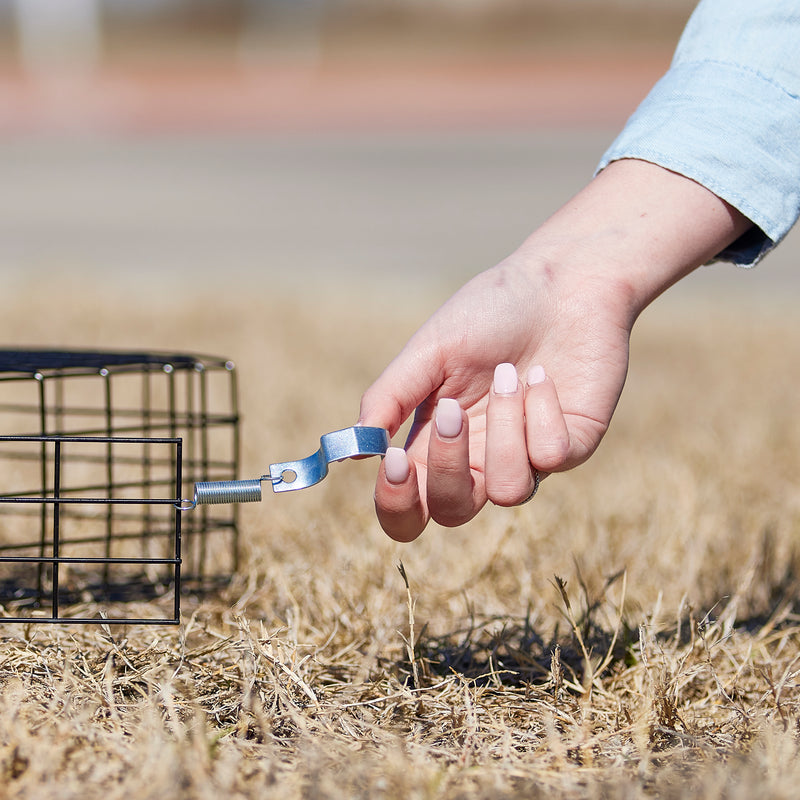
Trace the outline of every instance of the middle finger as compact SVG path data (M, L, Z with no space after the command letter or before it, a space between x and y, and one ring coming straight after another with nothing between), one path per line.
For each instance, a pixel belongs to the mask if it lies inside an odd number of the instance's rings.
M442 398L437 405L428 448L427 502L430 515L439 524L450 527L463 524L474 516L480 507L477 497L477 489L470 469L469 454L469 428L467 416L455 399Z

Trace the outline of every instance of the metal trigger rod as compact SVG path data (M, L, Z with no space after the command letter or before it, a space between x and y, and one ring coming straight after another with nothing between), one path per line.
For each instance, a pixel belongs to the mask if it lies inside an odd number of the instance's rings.
M268 473L259 479L195 482L193 500L185 500L175 506L183 511L192 510L198 505L250 502L256 502L262 499L261 483L269 480L275 493L306 488L322 481L328 473L330 463L358 456L384 455L389 444L388 432L384 428L355 426L326 434L321 437L319 450L306 458L294 461L271 464Z

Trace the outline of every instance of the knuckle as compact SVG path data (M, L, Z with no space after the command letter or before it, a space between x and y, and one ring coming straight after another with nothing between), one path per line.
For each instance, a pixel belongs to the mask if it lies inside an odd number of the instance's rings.
M564 439L554 441L537 443L535 451L532 455L531 461L536 468L543 471L552 472L557 471L565 467L568 462L570 451L569 441Z
M487 481L487 498L495 505L503 507L509 507L517 505L527 498L530 493L530 476L525 476L513 481Z

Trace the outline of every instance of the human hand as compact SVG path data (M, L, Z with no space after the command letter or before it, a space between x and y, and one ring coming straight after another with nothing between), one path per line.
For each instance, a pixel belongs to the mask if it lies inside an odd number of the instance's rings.
M391 449L381 466L376 488L376 507L380 523L391 537L404 541L416 538L430 519L447 526L460 525L472 518L488 500L503 506L517 505L531 495L536 481L534 469L542 475L578 465L594 451L608 425L624 381L628 359L628 335L632 321L623 296L608 286L586 286L568 295L561 292L546 266L522 264L526 254L518 254L467 284L419 330L362 399L361 423L386 427L393 433L416 408L406 450Z
M423 325L362 398L359 423L386 427L393 436L407 417L416 412L405 450L390 448L380 468L374 496L380 525L393 538L404 542L417 538L431 518L446 527L467 523L489 500L498 505L517 505L530 496L539 475L576 467L593 453L607 429L627 372L629 335L636 317L661 291L717 253L751 225L748 220L699 184L644 161L623 161L612 164L507 259L467 283Z

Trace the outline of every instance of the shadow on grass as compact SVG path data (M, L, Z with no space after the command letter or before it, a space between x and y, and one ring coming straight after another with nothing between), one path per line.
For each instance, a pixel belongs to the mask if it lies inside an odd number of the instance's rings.
M119 611L129 604L144 603L154 604L154 613L160 612L159 604L165 602L174 606L176 583L170 576L155 576L142 573L132 573L123 577L112 578L99 571L83 574L74 574L60 582L54 594L51 570L44 570L37 581L35 572L32 581L30 573L12 574L0 581L0 607L4 617L38 622L42 611L66 620L74 616L84 616L88 607L98 623L119 617ZM230 584L231 575L207 575L200 577L190 575L181 579L179 585L179 597L201 600L219 597ZM113 607L118 613L110 613Z
M566 584L558 578L554 579L563 600L562 619L548 633L536 629L529 611L524 618L496 616L479 619L473 613L468 627L432 637L423 628L413 647L415 666L408 657L396 663L396 670L413 686L415 671L429 681L456 674L469 685L514 688L549 685L580 691L596 679L639 663L642 657L642 635L656 647L665 651L690 647L697 642L717 642L736 632L752 637L795 632L800 626L800 576L793 558L778 579L771 582L759 582L749 596L733 592L700 613L688 605L680 609L673 624L656 626L645 620L635 621L620 614L615 631L601 625L597 618L600 607L612 605L607 592L622 576L622 572L609 578L599 595L592 599L579 576L582 599L580 609L576 610L566 591Z

